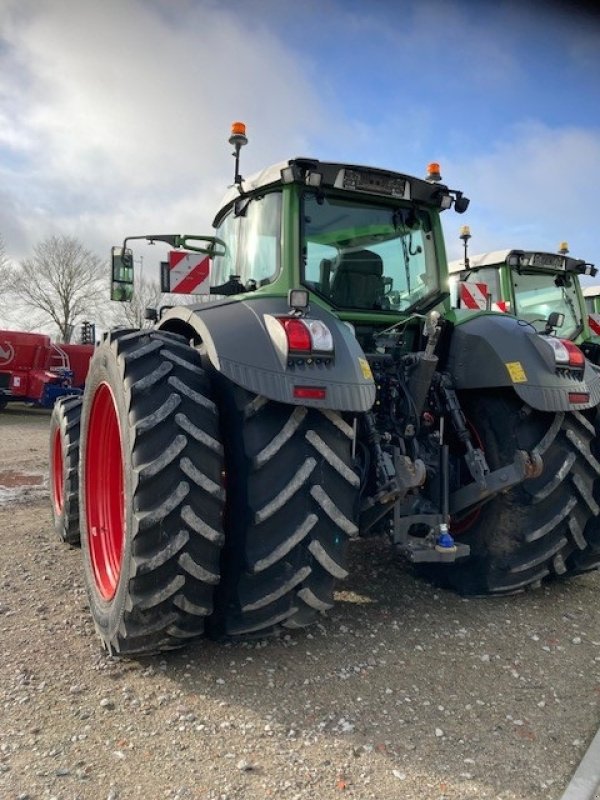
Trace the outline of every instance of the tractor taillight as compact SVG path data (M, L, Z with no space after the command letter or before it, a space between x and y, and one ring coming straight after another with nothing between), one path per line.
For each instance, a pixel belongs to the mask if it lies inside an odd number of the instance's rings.
M552 337L545 337L545 339L552 348L554 352L555 361L557 365L577 369L583 369L585 362L585 356L578 346L569 340Z
M300 399L311 399L324 400L326 397L326 388L324 387L294 386L293 392L294 397Z
M308 328L301 319L295 318L278 318L286 333L289 351L296 352L310 353L312 349L312 345L310 333Z
M318 319L304 321L309 330L312 343L312 349L317 352L328 353L332 352L334 348L333 343L333 338L331 332L326 324Z
M569 392L569 402L572 404L589 404L589 393L581 392Z
M569 340L563 340L563 343L569 354L569 366L575 368L583 368L585 364L585 356L579 347Z
M295 317L276 317L284 329L287 337L289 352L302 353L318 353L331 354L334 349L332 333L327 325L320 320Z

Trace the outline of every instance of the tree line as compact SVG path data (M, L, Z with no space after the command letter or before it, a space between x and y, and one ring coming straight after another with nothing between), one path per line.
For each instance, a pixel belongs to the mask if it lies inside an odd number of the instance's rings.
M68 342L76 338L77 327L85 320L93 322L99 327L105 329L119 325L140 328L145 326L144 312L147 307L157 308L161 302L160 286L138 275L132 301L127 303L110 302L110 263L90 251L78 239L65 235L53 235L35 244L31 256L15 264L8 258L4 241L0 234L0 318L5 321L0 327L10 327L11 323L30 330L53 328L59 341Z

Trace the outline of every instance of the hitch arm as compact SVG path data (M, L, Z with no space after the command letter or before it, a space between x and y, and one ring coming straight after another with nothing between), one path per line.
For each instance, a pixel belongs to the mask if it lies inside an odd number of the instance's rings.
M512 464L502 467L484 476L484 487L477 480L450 494L450 511L453 515L494 495L512 488L526 479L537 477L541 474L543 467L542 459L537 452L528 453L519 449Z
M480 448L474 447L458 397L447 375L442 375L440 382L440 392L442 396L457 436L466 448L465 460L470 473L473 479L482 490L487 486L487 476L490 471L484 454Z

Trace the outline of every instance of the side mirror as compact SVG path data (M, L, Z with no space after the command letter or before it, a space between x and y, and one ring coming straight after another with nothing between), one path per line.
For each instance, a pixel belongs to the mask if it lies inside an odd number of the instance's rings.
M559 312L551 312L548 317L545 327L545 332L547 335L552 333L556 329L560 328L563 326L565 319L565 315Z
M463 214L468 208L470 203L470 199L465 197L458 191L455 198L454 206L456 213Z
M133 255L131 249L123 249L123 247L113 247L111 251L112 276L111 287L111 300L122 302L130 302L133 296L134 268Z

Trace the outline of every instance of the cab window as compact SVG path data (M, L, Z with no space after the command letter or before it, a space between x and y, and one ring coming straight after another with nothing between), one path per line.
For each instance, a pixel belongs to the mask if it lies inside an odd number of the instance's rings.
M267 194L251 198L240 198L219 225L216 231L216 236L225 242L225 254L214 258L211 273L211 285L219 285L227 282L232 275L236 275L246 287L250 281L255 281L257 286L266 285L274 280L280 270L281 192L272 192Z

